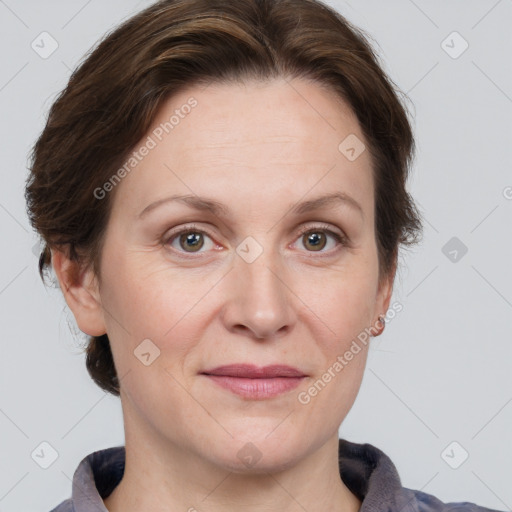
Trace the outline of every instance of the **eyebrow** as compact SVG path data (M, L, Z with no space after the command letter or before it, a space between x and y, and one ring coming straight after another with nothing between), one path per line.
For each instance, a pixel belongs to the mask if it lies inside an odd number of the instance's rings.
M137 217L139 219L145 217L149 212L166 203L173 202L179 202L199 211L208 211L219 217L223 216L225 217L229 216L230 211L228 207L217 201L195 195L174 195L154 202L145 207ZM342 192L338 192L321 196L311 200L301 202L289 208L292 214L300 215L324 208L335 206L337 204L345 204L359 212L364 219L364 213L362 207L354 198L347 194Z

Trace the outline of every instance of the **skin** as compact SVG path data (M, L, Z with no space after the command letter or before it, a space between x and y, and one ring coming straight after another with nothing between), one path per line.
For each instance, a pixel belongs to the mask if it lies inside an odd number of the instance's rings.
M53 264L67 302L81 330L90 335L108 334L121 386L127 458L124 478L104 503L110 512L150 510L267 511L357 511L362 504L340 479L337 456L339 427L352 406L360 388L369 346L365 346L307 405L298 400L299 393L308 389L350 346L354 339L388 309L395 272L379 280L377 248L374 227L374 192L369 151L350 162L337 148L350 133L365 141L356 118L347 105L330 92L312 81L275 79L270 81L192 87L166 101L148 134L194 96L198 104L116 187L101 262L101 276L84 269L74 281L69 278L74 264L61 252L53 251ZM296 389L266 400L248 400L220 387L199 372L216 366L244 361L261 366L278 363L297 367L307 375ZM150 203L175 194L192 194L217 200L231 210L227 217L196 210L176 201L164 204L138 220L139 213ZM292 205L340 190L360 203L361 211L341 202L300 215L291 212ZM172 233L193 223L196 230L208 230L198 253ZM257 241L264 251L250 264L235 251L249 235ZM149 338L161 354L147 367L134 354L135 348ZM246 465L236 454L250 441L262 456L254 465ZM310 226L321 237L318 251L299 230ZM347 237L345 245L318 229L319 224Z

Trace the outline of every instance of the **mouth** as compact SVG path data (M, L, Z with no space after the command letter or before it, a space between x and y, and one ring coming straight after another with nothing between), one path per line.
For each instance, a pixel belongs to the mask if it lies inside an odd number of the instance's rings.
M245 378L256 379L261 379L295 377L305 377L306 375L296 368L285 365L272 365L261 367L249 364L231 364L217 367L200 373L202 374L220 376Z
M274 397L290 391L298 386L307 375L296 368L285 365L273 365L262 367L246 364L234 364L218 367L199 373L207 377L221 387L230 391L244 398L254 400L262 400Z

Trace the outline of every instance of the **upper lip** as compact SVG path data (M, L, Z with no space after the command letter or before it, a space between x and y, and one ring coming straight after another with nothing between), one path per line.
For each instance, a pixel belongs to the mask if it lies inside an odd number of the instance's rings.
M304 373L298 369L290 366L277 364L260 367L250 364L232 364L221 366L201 372L203 374L211 375L247 378L266 378L289 377L305 377Z

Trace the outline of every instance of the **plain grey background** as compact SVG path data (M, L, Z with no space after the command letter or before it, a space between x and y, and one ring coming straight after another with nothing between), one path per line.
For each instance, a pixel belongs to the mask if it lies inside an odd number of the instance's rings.
M418 150L409 187L425 218L424 242L413 250L404 251L392 301L400 301L404 309L388 324L383 335L373 340L363 383L358 398L340 430L340 436L355 442L368 442L382 449L395 462L404 486L433 494L444 501L469 501L501 510L512 510L512 325L512 169L512 0L394 0L385 2L374 0L332 1L327 2L370 35L386 71L411 100ZM2 340L0 379L0 511L48 511L70 495L72 474L82 458L93 451L124 443L120 401L100 390L87 375L82 348L85 338L79 334L59 290L44 288L37 272L37 238L29 226L23 197L29 150L42 129L48 109L83 56L98 39L124 19L152 2L131 0L51 0L0 0L0 52L1 160L0 219L2 242L0 277L0 301ZM45 470L32 457L45 441L57 451L57 459ZM41 56L31 45L43 38L47 52L59 44L53 54Z

